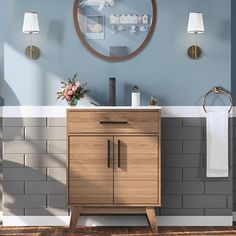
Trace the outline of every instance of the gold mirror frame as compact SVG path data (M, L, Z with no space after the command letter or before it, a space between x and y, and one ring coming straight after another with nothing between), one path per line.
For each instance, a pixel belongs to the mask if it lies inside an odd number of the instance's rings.
M118 62L128 60L136 56L147 46L150 41L152 37L156 26L157 18L157 5L156 0L150 0L152 4L153 14L152 19L152 23L149 31L145 39L141 45L135 50L131 53L124 56L117 56L109 57L111 56L106 56L98 52L90 46L84 37L83 33L81 32L78 17L78 0L74 0L73 15L75 27L78 35L82 43L88 51L97 57L106 61L111 62Z

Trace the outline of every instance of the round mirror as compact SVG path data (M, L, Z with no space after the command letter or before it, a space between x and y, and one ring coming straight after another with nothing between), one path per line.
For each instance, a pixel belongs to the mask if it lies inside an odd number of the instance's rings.
M99 58L108 61L123 61L132 58L142 51L151 39L155 28L157 16L157 11L156 0L74 0L74 22L79 37L84 46L93 54Z

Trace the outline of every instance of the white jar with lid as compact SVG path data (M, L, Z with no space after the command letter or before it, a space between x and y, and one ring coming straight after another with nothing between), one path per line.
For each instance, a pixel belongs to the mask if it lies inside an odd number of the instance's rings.
M132 92L132 107L135 107L140 106L140 92L138 86L134 86Z

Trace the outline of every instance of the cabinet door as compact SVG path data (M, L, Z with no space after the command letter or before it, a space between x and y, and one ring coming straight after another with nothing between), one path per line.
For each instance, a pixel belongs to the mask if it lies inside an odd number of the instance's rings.
M116 136L114 139L114 204L135 204L139 205L152 204L154 205L159 204L159 186L158 184L160 180L159 177L159 157L158 136Z
M68 147L69 147L68 154L69 159L68 162L68 169L69 171L68 176L69 204L113 204L113 136L69 136Z

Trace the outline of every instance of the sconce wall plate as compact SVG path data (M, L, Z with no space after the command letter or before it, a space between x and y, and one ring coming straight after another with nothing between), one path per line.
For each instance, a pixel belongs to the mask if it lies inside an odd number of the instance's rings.
M201 48L195 45L193 45L188 48L188 52L187 52L189 57L192 59L199 59L201 57L202 51L201 53Z
M40 51L38 47L34 46L33 45L31 49L31 46L28 46L25 50L25 55L31 59L34 60L38 59L40 56Z

